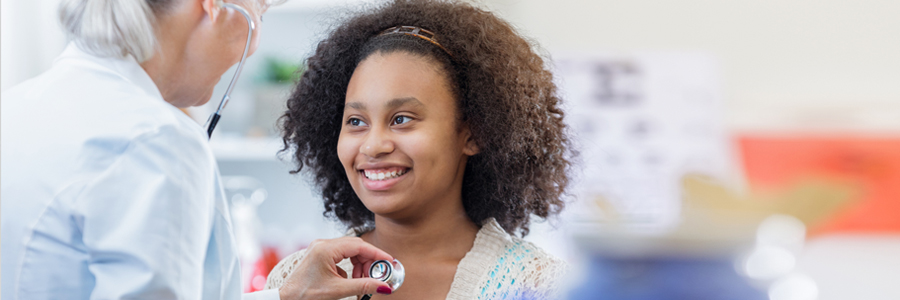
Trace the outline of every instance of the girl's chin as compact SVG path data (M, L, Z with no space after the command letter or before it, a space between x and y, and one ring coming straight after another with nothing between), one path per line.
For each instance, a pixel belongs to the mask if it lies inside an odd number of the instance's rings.
M364 204L370 211L379 216L391 216L396 214L400 209L396 205L392 205L384 203L374 203L363 201Z
M386 218L391 219L403 219L404 205L395 201L381 201L374 199L370 199L366 200L363 200L363 204L371 211L377 216Z

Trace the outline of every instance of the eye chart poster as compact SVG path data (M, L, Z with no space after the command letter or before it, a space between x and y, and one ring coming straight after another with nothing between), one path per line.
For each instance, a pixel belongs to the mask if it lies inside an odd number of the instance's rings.
M575 220L612 224L634 230L661 233L677 225L681 211L681 177L689 172L721 177L732 174L732 154L723 122L723 110L717 61L707 53L636 53L623 55L577 54L554 56L554 70L565 102L566 118L574 136L575 145L580 152L572 191L577 200L569 206L568 213L574 215Z

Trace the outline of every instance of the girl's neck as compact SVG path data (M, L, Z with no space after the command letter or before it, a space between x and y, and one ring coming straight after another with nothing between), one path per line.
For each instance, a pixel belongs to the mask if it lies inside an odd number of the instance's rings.
M441 209L429 216L410 220L399 221L375 215L375 229L363 235L364 240L400 259L412 259L416 260L422 258L446 260L460 260L472 247L479 227L469 219L461 205L456 209Z

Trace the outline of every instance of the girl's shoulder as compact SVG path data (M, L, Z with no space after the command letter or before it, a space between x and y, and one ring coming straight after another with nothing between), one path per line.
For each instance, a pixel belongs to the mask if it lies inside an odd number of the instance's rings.
M476 243L473 248L483 248L487 251L498 253L498 261L504 261L508 258L512 258L515 262L524 263L530 263L536 261L545 264L564 264L564 261L547 252L540 247L531 242L509 234L493 219L489 219L482 227L476 238ZM524 259L529 257L529 261Z
M568 268L567 263L530 242L506 233L492 218L484 224L479 232L472 249L460 263L451 293L458 292L459 294L447 299L501 299L505 298L522 299L541 299L554 298L559 289L559 280Z

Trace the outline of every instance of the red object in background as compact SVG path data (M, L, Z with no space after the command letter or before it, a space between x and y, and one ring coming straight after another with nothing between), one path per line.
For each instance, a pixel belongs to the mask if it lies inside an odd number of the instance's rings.
M263 247L261 257L253 263L252 267L253 269L250 275L250 283L244 292L247 293L263 290L265 286L268 275L271 271L278 263L280 260L277 249L270 247Z
M772 188L783 188L808 177L835 178L857 184L863 189L861 197L822 224L809 230L814 234L833 232L900 232L900 137L793 137L744 136L739 139L747 179L753 187Z

